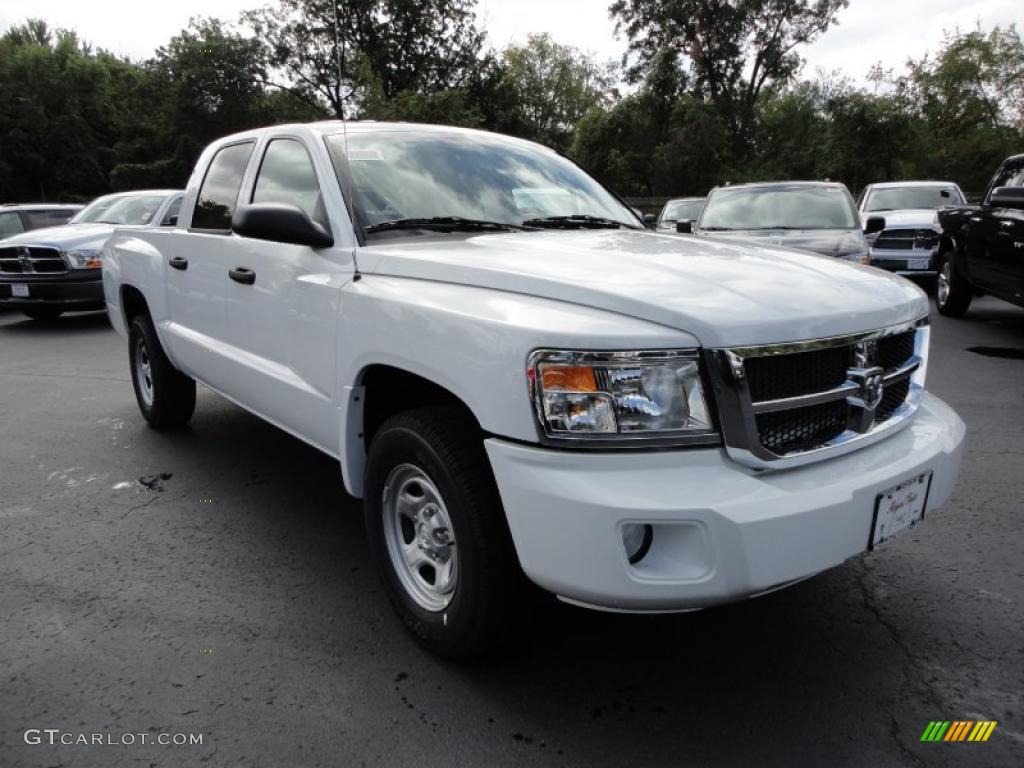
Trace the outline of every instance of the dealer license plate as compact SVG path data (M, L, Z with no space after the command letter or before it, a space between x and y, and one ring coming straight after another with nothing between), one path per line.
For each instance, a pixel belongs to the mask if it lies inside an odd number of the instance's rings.
M872 530L869 549L872 549L904 533L923 518L932 475L932 471L928 471L879 494L876 499Z
M928 270L930 267L930 258L916 258L908 260L907 267L910 270Z
M11 285L11 297L29 297L29 286L26 284L21 284L15 283Z

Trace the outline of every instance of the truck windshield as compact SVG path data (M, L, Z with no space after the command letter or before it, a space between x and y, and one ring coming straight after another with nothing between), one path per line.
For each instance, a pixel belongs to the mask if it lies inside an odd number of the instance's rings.
M165 198L165 195L139 194L118 194L98 198L77 214L69 223L103 223L123 225L143 225L149 223Z
M690 200L671 201L667 203L661 218L662 222L690 221L695 220L698 216L704 204L704 199Z
M871 212L893 210L920 209L937 209L949 206L961 205L965 202L957 187L946 186L923 186L884 188L871 190L865 202L865 212Z
M702 230L816 229L852 229L858 226L852 200L845 188L834 186L775 186L769 187L751 187L721 188L713 191L704 207L699 226Z
M640 228L640 223L627 207L570 161L542 147L485 134L433 131L349 131L347 139L340 133L325 138L337 170L343 168L346 156L357 217L368 231L398 234L413 232L420 227L454 231L461 219L473 223L467 230L478 231L482 221L490 225L490 231L516 231L526 223L528 227L580 228L600 226Z

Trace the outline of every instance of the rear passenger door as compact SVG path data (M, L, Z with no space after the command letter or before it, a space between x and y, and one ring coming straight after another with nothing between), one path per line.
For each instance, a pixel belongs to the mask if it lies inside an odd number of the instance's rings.
M322 249L236 236L237 247L225 267L245 276L245 282L227 278L226 305L228 340L235 352L232 360L237 386L245 389L242 402L265 417L331 453L339 453L339 419L335 408L337 328L342 285L351 280L355 270L351 250L335 246ZM320 168L330 169L324 147L315 145L296 135L270 135L258 150L257 172L242 197L250 203L281 203L297 206L339 240L339 213L326 210L323 189L337 182L333 174L320 176L312 152L322 152Z
M241 246L231 232L231 221L248 164L256 143L254 139L225 145L216 150L206 169L191 210L188 228L154 232L149 236L167 243L161 250L166 263L164 267L169 319L161 330L173 358L181 369L215 388L230 394L231 382L225 308L225 296L228 286L227 265L230 261L230 252Z

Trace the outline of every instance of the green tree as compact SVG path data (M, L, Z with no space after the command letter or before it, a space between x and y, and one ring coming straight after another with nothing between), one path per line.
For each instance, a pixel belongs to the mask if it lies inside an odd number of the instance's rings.
M908 63L908 84L922 119L922 143L929 150L922 153L922 171L933 176L949 176L959 181L965 189L978 194L982 191L996 165L1009 154L1019 152L1024 138L1024 41L1014 25L1005 28L996 27L987 34L980 30L948 33L937 53Z
M608 101L613 80L610 66L601 66L589 55L573 47L558 44L547 34L529 36L524 44L507 47L502 55L503 65L502 84L507 90L508 97L515 103L520 124L515 133L563 151L570 145L575 124L591 109Z
M483 45L484 33L475 26L474 0L283 0L275 5L244 14L243 19L255 29L258 38L266 43L275 84L325 105L335 117L342 117L344 104L360 102L368 89L390 100L402 94L428 94L465 85L471 76Z
M836 13L848 4L848 0L616 0L609 8L619 30L626 33L633 62L630 72L633 79L640 79L665 52L676 52L678 65L686 72L689 90L696 96L708 99L715 105L729 132L734 162L741 163L749 156L758 99L766 87L781 87L795 75L802 63L796 49L801 45L810 42L836 22Z

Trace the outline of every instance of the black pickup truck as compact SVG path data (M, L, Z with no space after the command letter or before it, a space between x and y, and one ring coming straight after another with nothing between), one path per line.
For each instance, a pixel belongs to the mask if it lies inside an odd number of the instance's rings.
M1007 158L1001 165L990 182L981 205L941 209L936 216L941 232L937 266L938 278L935 302L940 314L959 318L965 314L974 296L981 293L990 294L1024 308L1024 154Z

